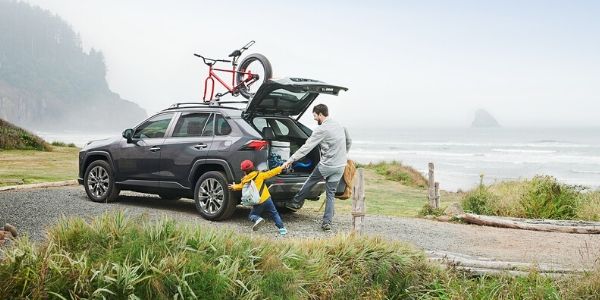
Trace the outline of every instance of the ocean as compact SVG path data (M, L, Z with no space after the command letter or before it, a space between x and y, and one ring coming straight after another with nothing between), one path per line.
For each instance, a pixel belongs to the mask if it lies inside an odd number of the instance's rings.
M552 175L564 183L586 186L595 189L600 188L600 128L528 128L456 128L434 129L381 129L348 128L353 141L349 157L362 163L396 160L413 167L426 175L429 162L434 162L436 181L440 182L440 189L454 191L459 189L467 190L477 185L482 173L486 184L504 180L531 178L536 175ZM37 132L40 136L49 141L61 141L81 146L88 141L113 136L119 136L121 132L92 134L72 132L55 133Z

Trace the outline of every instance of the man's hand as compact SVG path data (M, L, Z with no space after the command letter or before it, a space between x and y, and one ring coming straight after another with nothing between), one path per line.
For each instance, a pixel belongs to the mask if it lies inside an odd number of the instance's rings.
M287 161L281 166L283 168L281 169L286 169L293 163L289 160Z

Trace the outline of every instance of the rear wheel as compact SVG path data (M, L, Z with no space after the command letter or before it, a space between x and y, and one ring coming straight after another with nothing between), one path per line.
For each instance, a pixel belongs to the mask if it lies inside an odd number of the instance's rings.
M91 200L95 202L112 202L117 200L120 191L118 187L116 187L112 169L108 162L103 160L98 160L93 162L88 166L84 175L84 185L86 193Z
M235 210L237 204L227 186L227 180L224 173L217 171L209 171L201 176L196 183L194 197L196 208L202 217L209 220L222 220L230 217Z
M241 73L236 73L236 84L240 85L239 90L240 94L245 98L250 99L264 82L272 77L272 68L270 63L264 55L256 53L246 56L240 63L237 71ZM253 74L258 75L258 80L244 83L248 76L242 73L247 71L251 72Z

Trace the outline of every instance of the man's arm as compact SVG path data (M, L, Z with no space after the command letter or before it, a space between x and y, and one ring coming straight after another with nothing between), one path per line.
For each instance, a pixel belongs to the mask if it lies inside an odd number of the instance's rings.
M291 163L300 159L305 156L316 146L325 138L325 131L318 127L311 135L307 140L304 145L299 148L288 160L287 162Z
M344 129L346 140L346 152L349 152L352 144L352 140L349 135L347 128L344 127Z

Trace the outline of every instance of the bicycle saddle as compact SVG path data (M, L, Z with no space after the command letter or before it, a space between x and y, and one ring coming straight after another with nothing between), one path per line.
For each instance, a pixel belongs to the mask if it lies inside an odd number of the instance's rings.
M241 56L241 51L239 50L234 50L231 54L227 55L230 57L234 57Z

